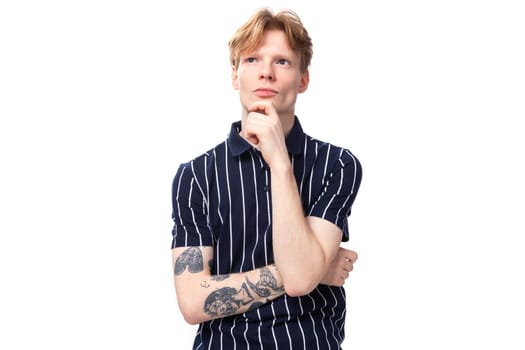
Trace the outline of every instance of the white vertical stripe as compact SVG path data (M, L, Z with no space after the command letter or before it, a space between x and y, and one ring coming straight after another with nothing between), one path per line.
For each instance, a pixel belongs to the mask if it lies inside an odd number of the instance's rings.
M326 314L324 311L324 309L327 305L328 304L326 299L322 293L317 289L315 291L320 295L324 302L324 304L320 309L321 312L323 316L322 318L323 322L321 322L321 325L324 331L325 335L326 336L322 338L327 341L328 347L328 349L331 349L331 345L328 339L328 333L324 321L327 320Z
M335 319L335 324L336 324L341 321L343 327L338 327L338 335L340 340L343 336L342 332L344 331L344 324L345 312L343 312L340 317L336 320ZM340 293L341 295L341 299L342 299L344 304L346 305L346 299L345 295L343 291L343 287L341 287L337 289Z
M328 147L326 155L325 163L323 171L323 175L322 179L323 183L325 181L327 168L329 162L330 154L331 145L329 144L328 143Z
M333 332L332 337L333 339L337 339L337 335L335 334L337 330L336 325L334 321L335 314L335 310L338 305L338 303L337 298L332 289L333 288L329 288L329 290L335 302L332 308L331 309L331 314L329 318L330 324L331 322Z
M344 171L342 167L340 170L339 170L341 174L338 188L336 193L333 194L325 208L323 212L322 216L324 219L327 211L330 207L334 199L339 195L344 179ZM328 184L327 182L327 186L328 188ZM327 181L330 182L330 181L331 180Z
M229 178L228 165L228 146L227 148L228 143L225 143L225 172L227 183L228 202L230 206L229 211L229 219L228 224L229 222L230 238L230 246L229 253L230 251L229 271L231 271L233 258L233 228L231 222L232 224L232 208L231 191Z
M182 216L180 213L180 204L179 199L180 187L182 180L182 178L186 169L186 167L182 168L181 172L177 186L177 193L176 198L177 206L177 210L179 214L179 221L181 226L184 230L185 244L183 245L187 246L188 242L188 233L186 228L182 220Z
M353 155L350 152L346 151L351 157L353 159L354 169L354 176L352 180L352 187L350 192L337 214L337 222L339 219L341 210L346 207L347 202L348 202L354 193L355 188L357 179L357 161ZM346 217L347 216L349 215L349 210L352 208L348 208L347 210L348 211L344 213Z
M314 168L312 167L310 174L309 190L308 197L308 202L310 205L311 201L312 189L312 184L314 176ZM318 153L318 144L316 141L315 146L315 159L317 159ZM306 171L306 170L307 169L303 170Z
M223 319L220 319L219 329L218 327L220 334L220 349L223 349L223 340L224 334L222 330L222 327ZM229 350L228 348L227 350Z
M233 322L233 324L230 330L231 337L233 340L234 345L233 349L236 349L237 348L237 344L236 339L234 335L234 329L236 326L237 317Z
M292 349L292 342L291 335L289 330L288 323L291 319L291 315L290 310L288 304L288 297L285 293L284 297L284 301L288 316L287 321L286 323L285 321L285 326L288 338L289 344L289 348ZM302 330L301 324L302 323L298 322L299 328L300 326L301 333L303 333L303 344L305 344L304 333Z
M211 333L209 342L208 346L208 350L209 350L213 349L211 348L213 341L214 335L217 333L213 332L209 332ZM217 322L217 320L212 320L210 323L209 327L211 328L213 324ZM219 319L219 321L222 321L222 319ZM220 330L220 326L219 324L219 328Z
M275 312L274 305L272 302L271 307L273 318L272 325L271 329L274 342L274 346L273 349L278 349L278 345L275 333L276 313L275 315Z
M304 139L303 158L303 164L302 175L299 188L299 192L302 198L303 192L304 178L305 178L307 162L307 157L308 145L307 140L308 142L308 138L305 134Z
M255 193L255 204L256 208L255 227L256 232L255 233L255 244L253 248L252 249L252 267L250 268L254 269L256 265L255 262L255 252L258 244L259 236L259 204L258 193L257 178L256 174L255 161L253 157L253 154L249 154L251 155L252 166L253 172L253 177Z
M198 181L198 177L195 171L194 166L195 162L193 161L191 162L191 166L193 177L193 178L204 200L205 198L206 200L206 196L203 189L201 185ZM204 161L206 165L206 158L204 158Z
M263 345L261 333L262 321L260 313L260 309L258 307L257 312L257 313L259 320L259 325L257 330L258 334L259 344Z
M268 225L265 231L264 243L265 259L265 265L269 265L269 261L267 251L268 253L267 241L268 243L268 233L272 233L271 232L270 228L272 224L271 210L270 203L271 205L270 197L270 193L269 189L266 193L267 214L268 218ZM265 186L269 186L269 182L268 171L269 170L265 169Z
M243 225L242 228L243 240L242 259L239 272L243 271L245 257L246 255L246 243L247 239L246 234L246 210L245 193L243 177L243 173L241 164L242 164L240 157L239 158L238 162L239 168L239 173L241 185L242 210Z
M214 156L214 163L215 175L216 181L215 181L218 200L217 209L217 213L223 226L224 222L220 209L221 207L221 186L222 182L219 179L218 171L219 167L217 163L217 158L216 151L214 148L213 152ZM221 240L218 238L215 247L215 252L214 256L217 272L223 272L220 269L221 263L220 256L219 252L221 247Z
M306 350L306 342L305 335L304 331L302 327L302 322L298 322L298 326L299 325L303 340L304 347L303 350ZM303 298L299 298L300 314L300 315L304 315L304 309L302 303Z
M245 329L244 333L243 333L246 345L247 349L249 345L247 337L247 333L249 324L248 322L248 318L245 318ZM243 316L245 315L244 313Z
M320 349L319 339L318 335L316 331L316 324L311 313L308 314L312 322L313 327L313 331L316 341L317 349ZM307 296L312 300L313 306L314 304L313 309L315 310L317 309L315 305L316 305L315 301L310 294L308 295Z
M210 216L211 218L210 211L209 201L210 197L209 182L208 176L207 165L208 157L204 157L204 168L205 172L204 173L205 177L206 191L205 190L206 195L205 199L206 199L206 212L207 224L209 228L210 226Z
M214 162L215 176L216 180L215 183L217 190L218 203L217 204L217 213L220 219L222 225L224 222L220 209L221 205L221 196L220 191L221 193L221 186L220 188L221 183L219 180L218 174L218 170L217 159L215 150L213 151L214 157Z
M193 208L192 206L191 208L191 198L193 194L193 188L194 180L193 177L190 183L190 191L188 199L188 206L190 209L195 230L198 233L199 237L199 245L202 246L203 244L202 239L202 235L198 227L198 225L195 218L195 214Z
M330 149L331 145L329 143L328 145L328 149L326 155L324 167L323 171L322 182L324 183L326 180L326 173L329 160L330 156ZM322 218L325 218L326 212L330 205L334 197L332 197L332 198L328 204L328 205L325 206L325 209L322 215ZM328 179L326 186L327 188L328 186L329 180Z

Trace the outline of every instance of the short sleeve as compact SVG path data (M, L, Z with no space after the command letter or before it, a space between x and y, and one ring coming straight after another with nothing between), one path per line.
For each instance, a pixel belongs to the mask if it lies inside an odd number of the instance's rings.
M349 240L348 227L348 218L351 212L351 209L361 184L362 170L360 162L353 154L346 150L344 150L339 157L333 164L328 175L324 181L322 191L309 210L308 215L322 218L333 223L343 230L343 241Z
M192 171L192 163L185 163L180 166L174 178L172 186L172 216L174 223L172 234L173 238L172 243L172 248L188 246L212 246L214 239L208 224L206 198L199 184Z

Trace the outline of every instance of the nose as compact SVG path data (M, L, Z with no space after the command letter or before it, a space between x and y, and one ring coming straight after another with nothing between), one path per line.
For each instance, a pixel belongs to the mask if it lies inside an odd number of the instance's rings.
M262 80L274 80L274 73L272 69L271 64L263 64L259 75L259 79Z

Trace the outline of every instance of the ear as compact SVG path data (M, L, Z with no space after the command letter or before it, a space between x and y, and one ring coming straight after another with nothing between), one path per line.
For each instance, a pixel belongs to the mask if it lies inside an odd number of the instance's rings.
M231 72L232 85L235 90L238 90L239 88L238 77L237 68L234 66L232 66L232 74Z
M309 72L307 69L301 76L299 88L299 93L302 93L306 91L308 87L309 83Z

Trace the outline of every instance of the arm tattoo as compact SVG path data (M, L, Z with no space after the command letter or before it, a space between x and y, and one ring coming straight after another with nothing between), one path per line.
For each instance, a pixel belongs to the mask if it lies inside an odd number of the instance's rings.
M200 248L194 247L190 247L181 254L177 259L175 263L175 267L174 271L175 275L179 275L183 273L187 268L190 273L195 273L203 271L203 257Z
M246 305L253 301L254 299L249 292L248 288L244 282L238 292L235 288L225 287L221 288L211 293L205 301L204 310L207 313L212 316L226 316L234 314L242 305Z
M267 297L275 293L279 293L284 291L284 286L277 286L277 281L275 277L268 268L265 267L261 269L260 276L260 280L254 284L246 276L246 280L251 289L258 295L262 297Z

